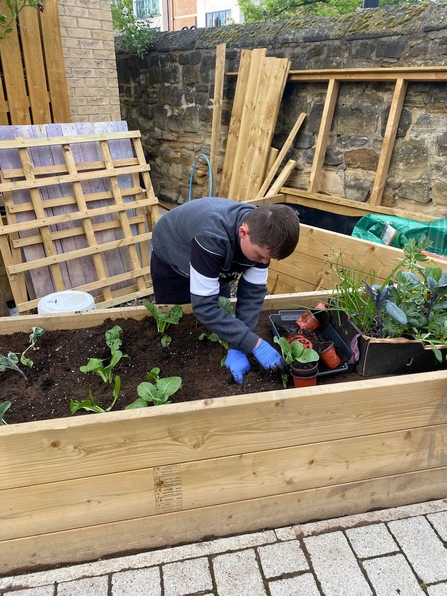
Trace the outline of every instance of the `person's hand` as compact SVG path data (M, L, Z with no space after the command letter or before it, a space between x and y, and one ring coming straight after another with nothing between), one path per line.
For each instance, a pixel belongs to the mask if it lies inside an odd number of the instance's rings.
M247 357L245 353L238 350L233 349L229 349L227 353L225 364L227 368L229 368L236 383L240 385L243 385L244 376L250 369L250 365Z
M269 369L273 371L280 371L285 372L287 367L285 362L279 353L271 346L264 340L262 338L259 344L253 351L253 354L261 365L266 369Z

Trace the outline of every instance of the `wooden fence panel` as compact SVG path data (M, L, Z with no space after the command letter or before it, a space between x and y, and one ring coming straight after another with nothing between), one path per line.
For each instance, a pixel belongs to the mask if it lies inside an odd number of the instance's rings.
M0 75L3 86L0 93L0 123L16 125L31 124L42 124L54 122L70 122L70 115L57 4L57 0L47 0L43 12L27 7L18 16L19 27L12 23L12 32L4 39L0 39ZM6 0L0 0L0 11L7 12Z

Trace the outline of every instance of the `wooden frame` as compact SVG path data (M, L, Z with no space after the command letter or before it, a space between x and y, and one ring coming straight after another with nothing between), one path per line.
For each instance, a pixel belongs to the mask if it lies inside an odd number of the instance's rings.
M132 411L121 411L0 427L0 498L3 506L0 521L0 574L96 559L100 557L245 532L441 498L447 491L447 457L444 446L447 429L447 370L427 373L212 399ZM75 329L100 324L113 316L140 319L149 316L144 306L61 315L6 317L0 320L2 333L27 332L35 324L46 329ZM264 309L275 310L311 306L329 295L328 291L267 296ZM340 236L307 227L305 234L311 242L301 242L301 260L316 265L321 246L336 246ZM363 244L384 268L403 252L352 238L351 252ZM292 280L294 265L292 260L287 274Z

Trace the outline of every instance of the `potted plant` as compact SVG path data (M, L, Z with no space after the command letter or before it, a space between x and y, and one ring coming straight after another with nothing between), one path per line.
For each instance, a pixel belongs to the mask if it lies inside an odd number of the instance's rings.
M336 329L343 332L351 342L351 348L359 353L357 371L366 376L381 374L397 374L403 372L420 372L446 366L447 332L447 273L433 263L425 252L431 244L424 236L417 241L413 239L403 248L404 256L381 285L376 283L374 271L358 274L342 266L342 256L328 261L340 280L335 286L336 300L331 302L329 309L338 311L338 316L333 317L332 322ZM358 342L358 350L354 344Z
M312 348L306 348L301 341L294 341L289 343L286 338L274 336L274 342L280 346L283 358L289 366L290 372L293 378L295 387L311 386L316 384L318 369L319 354ZM282 376L283 386L287 389L288 379L288 374L283 372Z

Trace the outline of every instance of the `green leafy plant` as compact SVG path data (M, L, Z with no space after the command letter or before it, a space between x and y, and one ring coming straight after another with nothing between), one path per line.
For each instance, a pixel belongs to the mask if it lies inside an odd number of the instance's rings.
M37 350L36 343L37 339L44 334L44 330L42 328L35 326L37 327L32 327L32 332L29 336L29 340L30 344L22 353L20 357L20 361L22 365L30 367L34 366L33 365L33 361L27 357L26 358L26 354L30 349Z
M99 413L103 413L108 412L112 410L118 398L121 385L121 378L117 375L115 376L113 394L112 392L113 399L111 404L108 408L104 409L97 405L93 397L91 389L89 389L89 398L85 400L70 400L70 408L71 414L75 414L78 410L82 409L93 412Z
M7 402L0 403L0 427L1 425L5 425L8 423L4 420L4 416L6 412L10 407L11 406L11 402L9 401L5 401Z
M152 27L153 13L141 19L137 19L133 11L133 4L131 0L114 0L111 5L112 11L112 21L115 30L121 34L117 41L117 45L124 51L130 54L135 54L142 59L154 41L158 31Z
M155 318L158 332L164 334L167 327L171 324L178 324L183 315L182 309L180 305L175 305L166 312L162 312L156 305L148 301L144 301L143 304L145 307ZM161 343L164 348L170 345L172 338L166 334L161 339Z
M411 239L403 248L404 255L382 284L369 283L367 277L372 278L372 271L361 280L360 274L345 268L334 267L335 260L330 261L332 267L339 277L340 283L336 284L336 302L328 307L333 310L344 310L363 334L370 336L384 338L403 337L409 339L418 339L431 346L438 361L442 362L441 346L447 347L447 272L443 272L424 252L432 245L423 235L419 240Z
M135 409L145 407L147 407L149 403L153 403L155 405L161 405L170 403L169 398L180 389L182 385L182 381L181 377L170 377L162 379L159 378L160 368L153 368L146 376L147 381L139 384L137 388L137 392L140 397L132 403L128 405L125 409Z
M45 5L45 0L6 0L6 12L0 13L0 39L7 37L13 30L12 26L21 11L28 7L36 9L43 13Z
M90 358L87 365L80 367L81 372L86 373L92 372L98 375L105 383L112 383L113 379L113 369L123 357L129 357L123 354L120 349L122 342L120 338L122 330L117 324L105 333L106 343L110 349L111 357L108 365L104 365L105 360L97 358Z
M0 372L4 372L7 369L11 369L19 373L27 380L26 375L20 369L17 365L19 360L16 354L10 351L7 356L0 354Z
M300 341L295 341L290 343L283 337L279 337L275 336L273 341L279 345L284 361L289 365L295 361L305 364L319 361L319 354L311 348L305 348ZM284 388L287 388L288 376L286 372L281 375Z

